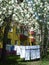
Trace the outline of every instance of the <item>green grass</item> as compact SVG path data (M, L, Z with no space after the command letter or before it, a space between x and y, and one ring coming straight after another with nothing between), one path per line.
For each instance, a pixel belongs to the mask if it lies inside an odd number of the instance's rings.
M3 65L49 65L49 58L45 58L41 60L31 61L21 61L24 60L19 58L21 57L17 56L11 55L7 57L7 60L5 64ZM4 64L0 62L0 65L2 65ZM49 57L49 56L48 55L48 57Z

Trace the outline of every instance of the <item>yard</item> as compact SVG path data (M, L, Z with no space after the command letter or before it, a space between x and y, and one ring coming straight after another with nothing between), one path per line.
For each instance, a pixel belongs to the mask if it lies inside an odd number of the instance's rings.
M6 65L49 65L49 59L48 61L44 60L42 61L31 61L27 62L29 61L25 62L17 62L19 63L16 62L6 63ZM0 65L4 65L2 64L0 64Z
M26 62L26 65L49 65L49 61L33 61L31 62Z
M17 60L15 56L11 56L9 57L8 58L8 62L5 63L5 65L49 65L49 58L45 58L41 60L31 61L22 61L22 59L18 59L19 57L17 55ZM2 65L4 64L0 62L0 65ZM49 57L49 56L48 55L48 57Z

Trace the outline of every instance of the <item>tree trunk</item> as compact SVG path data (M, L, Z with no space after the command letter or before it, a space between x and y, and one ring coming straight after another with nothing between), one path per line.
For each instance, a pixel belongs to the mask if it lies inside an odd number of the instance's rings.
M8 34L10 26L10 23L7 23L7 24L4 31L3 40L3 45L1 57L1 61L5 63L6 61L6 46L8 38Z
M44 34L44 42L43 46L45 47L43 47L44 51L44 56L47 56L47 44L48 36L48 32L47 25L45 25L45 27L44 31L45 29Z
M48 38L47 40L48 34L47 26L48 25L44 24L44 29L42 29L41 34L42 32L41 37L42 35L41 39L42 37L41 48L41 58L47 56L47 42ZM42 26L42 28L43 28L43 27ZM44 32L43 33L43 31L44 31Z
M42 28L43 30L42 26L40 26L41 32L41 39L40 50L41 55L40 53L41 56L41 60L42 59L43 53L43 35L42 30L43 32Z
M3 45L1 57L1 61L5 63L6 63L6 46L8 38L8 33L10 28L10 24L12 20L13 11L12 13L9 17L5 17L4 22L5 20L6 24L4 31L3 38Z

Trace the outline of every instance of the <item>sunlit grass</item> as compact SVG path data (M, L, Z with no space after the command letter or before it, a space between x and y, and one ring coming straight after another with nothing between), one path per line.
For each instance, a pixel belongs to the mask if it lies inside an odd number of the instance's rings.
M48 58L45 58L41 60L31 61L23 61L23 59L20 59L20 56L12 55L8 56L7 55L7 60L6 65L49 65L49 56L48 54ZM4 65L2 64L0 63L0 65Z

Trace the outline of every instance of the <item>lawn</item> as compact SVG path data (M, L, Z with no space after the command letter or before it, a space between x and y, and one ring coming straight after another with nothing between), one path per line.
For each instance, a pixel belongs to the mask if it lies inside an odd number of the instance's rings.
M8 56L7 62L3 65L49 65L49 59L45 58L41 60L31 61L22 61L22 59L19 59L19 56L13 56L15 55L11 56ZM0 62L0 65L2 65L4 64Z

